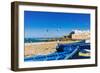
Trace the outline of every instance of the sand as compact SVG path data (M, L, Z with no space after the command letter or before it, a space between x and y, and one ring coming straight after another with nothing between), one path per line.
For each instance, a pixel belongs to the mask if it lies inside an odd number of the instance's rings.
M48 42L44 43L36 43L38 44L34 43L33 43L29 45L30 44L26 45L25 46L25 56L38 55L46 55L52 53L56 51L56 49L55 49L57 45L55 42L50 43Z
M45 42L31 43L25 43L25 51L24 54L25 52L25 57L36 55L47 55L52 53L56 51L56 49L58 41L55 41L51 42ZM59 43L64 44L75 42L76 41L59 41Z

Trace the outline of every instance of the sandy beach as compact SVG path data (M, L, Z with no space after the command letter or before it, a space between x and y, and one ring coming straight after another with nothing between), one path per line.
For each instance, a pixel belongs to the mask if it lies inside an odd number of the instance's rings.
M25 57L36 55L45 55L55 52L56 50L57 45L58 41L54 41L50 42L44 42L30 43L25 43L25 50L24 48L25 52L23 53L25 53ZM76 42L78 41L59 41L59 43L64 44Z

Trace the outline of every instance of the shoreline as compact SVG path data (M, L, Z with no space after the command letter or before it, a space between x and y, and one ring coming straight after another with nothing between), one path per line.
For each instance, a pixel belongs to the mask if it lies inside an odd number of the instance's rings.
M47 42L35 42L29 43L25 43L25 46L29 45L33 45L46 44L51 44L55 43L58 44L56 43L62 44L66 44L78 42L80 41L58 41L60 42L56 41L49 41Z

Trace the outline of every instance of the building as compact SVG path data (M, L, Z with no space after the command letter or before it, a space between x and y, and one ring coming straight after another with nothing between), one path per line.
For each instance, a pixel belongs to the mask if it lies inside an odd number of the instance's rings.
M90 38L90 32L88 31L74 30L73 32L75 32L71 34L71 39L78 40L89 40Z

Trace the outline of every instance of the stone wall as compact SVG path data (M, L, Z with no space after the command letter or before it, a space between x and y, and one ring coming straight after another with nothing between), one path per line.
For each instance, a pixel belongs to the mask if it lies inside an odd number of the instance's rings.
M72 34L71 38L73 39L82 40L90 39L90 33L88 32L84 32L86 33L80 33Z

